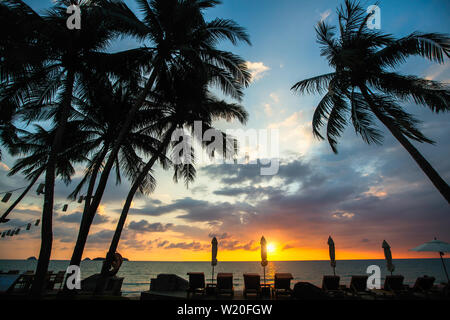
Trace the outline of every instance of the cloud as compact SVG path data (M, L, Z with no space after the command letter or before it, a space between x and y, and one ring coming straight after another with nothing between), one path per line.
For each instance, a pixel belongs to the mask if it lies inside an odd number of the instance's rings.
M78 211L73 213L65 215L58 215L57 219L55 220L68 223L74 223L79 224L81 221L82 216L82 212ZM94 225L102 224L110 221L110 218L104 214L97 213L94 218L93 222L91 223Z
M271 105L269 103L265 103L264 105L263 103L264 110L264 114L265 112L266 116L271 117L273 113L273 111Z
M450 64L448 63L443 65L438 64L430 66L426 71L425 74L425 79L430 80L440 81L449 82L450 80Z
M354 213L348 212L337 212L332 214L332 217L338 219L352 219L355 215Z
M261 165L258 160L256 164L223 164L206 166L201 168L200 171L208 176L212 179L219 179L220 182L228 186L213 192L217 194L233 195L230 185L234 185L248 183L255 184L265 182L269 182L272 180L281 179L285 185L295 182L307 182L311 184L321 183L324 180L313 170L312 165L300 159L290 160L280 160L279 170L276 175L268 175L264 176L260 174L260 169ZM256 192L258 190L254 188L249 188L248 191ZM275 189L271 189L271 191L275 191Z
M289 244L287 244L283 246L281 250L283 251L286 250L295 248L296 247Z
M231 237L231 235L225 232L226 233L219 234L213 233L209 233L208 236L210 238L216 237L218 240L222 240L227 239Z
M326 20L331 14L331 9L329 9L325 11L320 13L320 22L322 22Z
M279 96L275 93L270 93L269 97L276 103L278 103L280 100Z
M263 62L255 62L247 61L246 64L247 68L251 75L251 81L256 81L264 77L266 73L266 72L271 69L267 66L265 66Z
M157 223L150 223L146 220L142 220L138 222L132 221L129 223L128 228L135 231L144 233L153 232L164 232L170 229L170 228L174 225L170 223L163 225L165 224Z
M189 243L185 242L174 243L170 243L163 248L165 249L181 249L188 250L199 251L210 248L209 247L209 245L204 245L198 242L192 241L194 242Z
M311 148L315 140L312 133L311 120L305 116L304 111L298 111L290 115L281 121L277 122L273 122L268 125L268 129L278 129L280 138L279 142L281 146L286 146L289 150L295 150L302 154L306 154Z
M251 251L255 251L259 249L259 247L255 241L251 240L245 243L243 243L237 240L222 240L221 242L220 240L218 245L220 249L225 250L231 251L240 250Z

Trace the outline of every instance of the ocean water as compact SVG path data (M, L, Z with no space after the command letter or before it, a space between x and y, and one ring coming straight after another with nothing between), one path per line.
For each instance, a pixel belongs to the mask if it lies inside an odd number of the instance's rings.
M167 273L176 274L187 279L187 272L204 272L208 282L211 277L211 266L209 262L161 262L139 261L124 261L117 276L124 277L122 291L124 296L139 296L141 291L149 290L150 280L161 273ZM293 282L304 281L320 286L323 275L333 274L329 261L275 261L269 263L266 269L266 282L272 282L275 272L291 272L294 278ZM425 275L436 277L436 283L446 282L444 270L440 259L395 259L393 262L396 268L394 274L404 275L406 284L413 285L417 277ZM337 260L336 274L341 277L341 284L349 285L351 276L366 274L367 267L371 265L378 265L381 270L382 284L386 275L391 274L387 271L385 260ZM215 275L219 272L233 272L235 290L241 290L243 286L243 273L259 273L263 282L263 269L259 262L219 262L215 269ZM20 271L35 270L37 262L25 260L0 260L0 271L6 271L15 269ZM81 265L81 279L85 278L100 271L102 261L83 261ZM62 261L54 260L50 262L49 270L57 271L64 270L68 267L69 261ZM450 271L450 259L444 259L448 271Z

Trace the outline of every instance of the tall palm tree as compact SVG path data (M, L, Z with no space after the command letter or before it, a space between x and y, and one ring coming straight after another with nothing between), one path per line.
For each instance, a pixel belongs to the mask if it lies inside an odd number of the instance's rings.
M247 120L248 114L242 106L217 99L207 88L212 75L196 70L175 69L170 71L167 77L161 78L153 95L156 104L163 114L162 118L155 123L154 127L158 128L161 137L161 143L157 151L149 160L138 176L134 181L125 201L107 256L102 268L102 274L106 275L119 242L133 198L142 183L143 179L153 167L158 157L167 153L170 145L178 143L178 141L172 141L172 134L177 129L189 129L194 132L194 121L201 121L203 130L201 137L196 137L201 145L208 146L209 142L202 141L203 134L206 130L213 129L213 121L223 119L228 121L237 120L244 124ZM190 156L191 162L185 163L175 162L174 182L177 182L179 178L184 178L186 185L195 178L195 152L191 144ZM230 138L225 134L219 131L218 132L223 138L224 149L218 151L225 157L233 155L229 147L234 148L234 142L230 143ZM175 157L185 156L176 153Z
M70 196L75 199L84 185L88 183L83 214L77 239L70 263L70 265L80 265L82 256L94 215L88 213L97 177L102 169L104 161L110 153L114 142L118 135L128 111L135 103L139 88L135 88L131 85L118 82L114 85L104 78L104 84L91 85L86 99L76 99L75 103L80 113L78 117L83 121L84 130L93 131L92 143L96 146L91 151L93 157L86 169L85 176ZM121 170L131 181L139 175L141 169L145 164L140 155L150 155L155 153L159 143L158 139L152 136L151 126L161 116L151 103L146 102L143 107L138 111L134 121L122 144L115 161L117 181L121 180ZM150 171L143 178L143 182L140 187L142 192L151 192L157 184ZM163 157L158 157L163 166L167 166L167 159Z
M435 113L450 111L450 93L448 85L410 75L401 75L393 70L411 56L419 56L438 63L444 63L444 59L450 55L450 39L448 35L436 33L423 33L415 32L398 40L389 35L366 28L366 23L370 17L358 3L347 0L337 11L339 22L339 37L335 37L335 28L324 22L319 22L316 28L318 42L322 48L321 53L328 61L334 72L303 80L295 84L291 89L303 93L326 93L316 108L312 119L313 132L316 137L323 140L320 130L326 123L326 136L333 151L337 154L337 141L350 119L356 132L368 144L372 143L381 144L383 135L374 126L373 114L384 125L408 152L446 200L450 203L450 187L410 141L434 143L423 135L417 126L419 121L399 105L400 101L411 101L425 106Z
M248 85L250 76L245 66L245 61L230 52L218 50L216 46L220 40L227 39L234 45L241 41L250 43L248 36L244 30L231 20L218 19L208 22L204 20L203 11L220 3L214 0L136 0L143 14L142 20L138 19L130 9L121 1L103 3L105 16L115 23L116 30L124 34L133 36L144 42L144 47L129 51L137 56L141 66L143 71L148 77L142 84L143 88L135 103L128 113L105 164L89 208L89 216L95 215L102 198L114 160L135 118L137 112L144 104L148 95L152 92L154 86L160 79L172 66L187 67L208 68L212 75L214 84L220 87L228 94L239 99L242 95L241 85Z
M7 0L2 6L2 11L24 36L24 41L15 42L16 38L12 35L17 29L7 29L7 35L5 43L0 46L1 50L9 51L9 46L23 50L27 55L18 55L21 59L16 59L12 54L8 55L1 65L2 83L2 101L8 103L8 109L12 111L26 107L30 110L34 108L39 115L42 105L51 103L57 108L53 120L56 130L49 153L45 176L45 191L42 220L41 246L35 279L32 288L32 295L40 295L44 286L52 245L52 220L55 176L55 171L58 155L63 145L64 132L71 114L71 108L73 92L82 89L84 75L89 74L101 58L108 55L103 51L114 37L118 35L109 20L100 19L101 5L102 1L91 0L69 1L59 1L48 11L44 17L40 16L20 0ZM67 16L66 9L70 4L78 4L81 9L83 27L79 30L69 30L66 25Z

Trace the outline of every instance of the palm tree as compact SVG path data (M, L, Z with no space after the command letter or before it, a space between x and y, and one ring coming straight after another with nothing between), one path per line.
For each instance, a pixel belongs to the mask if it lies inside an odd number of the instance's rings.
M70 265L80 265L82 256L94 215L88 213L97 177L103 165L104 161L110 153L114 142L118 135L128 111L135 103L139 88L135 88L131 85L118 82L113 85L105 78L102 84L91 85L87 96L82 99L75 99L75 104L80 113L78 117L83 123L84 129L93 132L91 140L94 147L91 151L93 157L86 169L85 176L70 196L75 199L84 185L88 183L84 209L77 239L70 263ZM152 130L148 128L161 116L151 103L145 102L144 107L139 110L115 160L116 174L116 181L120 183L121 179L121 170L131 180L136 179L145 163L139 154L155 154L159 141L152 136ZM142 192L149 192L154 189L156 182L152 175L149 173L143 177L143 182L140 187ZM159 157L161 164L166 167L167 161L166 157Z
M25 175L25 179L30 181L29 184L14 202L4 213L1 217L2 222L7 222L7 217L26 195L42 174L46 169L51 144L55 134L55 128L49 131L38 125L34 125L34 132L27 132L21 129L18 138L10 149L10 153L14 156L22 156L16 162L7 175L11 176L21 172ZM58 155L56 166L56 174L68 185L71 180L71 176L76 172L72 164L86 161L85 153L91 149L91 144L87 139L90 133L85 131L80 132L81 121L72 121L67 124L70 130L66 131L64 135L64 141L66 141L64 148Z
M217 43L223 39L228 39L233 45L241 41L250 43L248 36L243 29L231 20L218 19L208 22L204 21L203 10L216 6L220 2L213 0L150 0L137 0L144 17L140 21L129 8L121 1L103 3L105 16L115 23L115 30L124 34L133 36L144 42L145 46L128 52L137 57L144 73L150 75L142 84L142 89L133 106L129 111L104 166L95 192L89 207L89 216L94 216L97 210L104 192L108 178L118 152L133 122L138 111L145 103L147 96L151 93L154 86L167 71L174 65L187 68L195 66L199 69L209 69L212 75L213 83L217 85L230 95L239 99L242 95L241 85L248 85L250 76L245 66L245 61L230 52L223 51L216 49Z
M134 181L125 202L105 262L102 268L102 274L106 275L109 270L113 255L116 251L125 222L134 196L140 187L144 178L153 167L158 157L166 154L171 143L179 143L172 141L172 134L177 129L189 129L194 130L194 121L202 121L202 137L196 137L200 144L207 147L209 143L202 140L203 135L206 130L213 129L212 121L223 119L230 121L235 119L244 124L247 120L248 114L242 106L234 103L227 103L218 99L208 91L208 85L211 79L211 74L207 74L194 70L183 70L170 70L169 76L161 79L153 95L156 104L163 114L162 118L154 124L160 133L161 143L157 151L149 160L138 176ZM177 182L179 178L184 178L187 186L195 177L195 169L194 165L195 153L194 149L190 145L191 152L190 156L191 162L185 163L175 162L174 182ZM224 148L220 150L226 158L234 154L229 150L234 148L234 142L225 134L216 130L223 138L223 146L232 148ZM175 157L182 157L182 154L176 154Z
M399 101L411 101L425 106L435 113L450 111L449 99L450 95L448 87L444 84L410 75L406 76L395 72L394 68L406 61L409 56L419 56L438 63L444 63L445 56L449 57L450 49L450 38L445 34L415 32L399 40L375 30L366 29L366 23L370 16L357 3L348 0L337 10L340 35L335 37L335 28L324 22L319 22L316 28L318 43L322 46L321 55L326 57L329 64L336 71L300 81L291 88L301 93L326 93L316 108L313 117L312 124L315 137L324 140L320 130L326 123L326 136L333 152L337 153L337 141L350 119L356 132L367 144L382 142L382 134L374 126L373 114L384 125L408 152L446 200L450 203L450 187L414 146L410 141L434 143L421 133L417 126L419 121L400 106Z
M19 55L20 59L16 59L10 53L1 65L2 83L2 101L6 102L9 110L13 112L24 108L35 111L38 116L43 105L53 104L55 110L53 120L56 130L48 157L45 178L45 191L42 220L41 246L35 279L32 288L32 295L39 295L42 291L47 270L52 246L52 221L55 175L55 171L58 155L63 145L64 132L72 112L71 104L74 91L82 91L83 76L94 70L97 62L109 54L102 52L117 33L109 21L100 19L101 5L102 1L58 1L44 17L40 16L20 0L7 0L2 6L2 14L6 14L9 20L24 36L24 40L16 43L16 37L12 36L16 29L8 29L6 40L0 47L2 51L8 52L10 44L15 50L18 43L18 49L24 50L28 55ZM69 30L66 26L67 15L66 10L68 6L75 3L81 7L83 26L80 30Z

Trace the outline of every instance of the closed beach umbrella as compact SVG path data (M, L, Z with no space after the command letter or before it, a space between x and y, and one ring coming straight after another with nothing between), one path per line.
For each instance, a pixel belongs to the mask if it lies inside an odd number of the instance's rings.
M211 245L212 243L212 258L211 262L212 268L212 281L214 284L214 268L217 264L217 256L218 246L218 242L215 236L212 240Z
M395 268L395 267L392 262L392 256L390 247L388 243L384 240L383 239L382 248L384 249L384 253L387 265L387 269L391 272L391 276Z
M449 277L446 268L443 258L444 253L449 252L450 252L450 244L442 241L440 241L435 238L435 239L431 241L409 250L413 251L422 252L438 252L440 256L441 260L447 279L448 282L450 283Z
M260 241L261 249L261 265L263 266L264 270L264 285L265 283L265 267L266 267L268 263L267 258L267 243L263 235Z
M330 264L333 269L333 272L335 276L336 259L335 261L335 245L333 239L329 235L328 242L329 248Z

